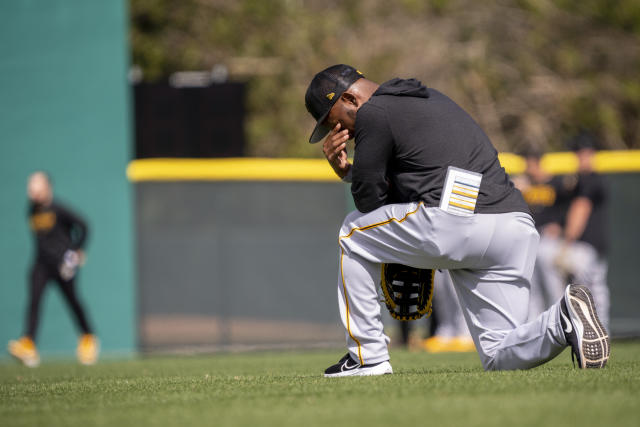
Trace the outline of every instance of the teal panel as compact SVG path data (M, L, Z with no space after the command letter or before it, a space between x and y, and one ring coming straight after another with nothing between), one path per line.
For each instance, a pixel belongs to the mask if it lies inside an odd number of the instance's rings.
M56 197L82 213L90 225L88 261L79 278L79 292L106 352L131 352L135 344L135 317L131 191L124 172L130 156L129 90L126 76L128 67L126 2L122 0L28 0L0 3L0 148L0 331L0 345L22 333L27 294L26 276L33 249L26 219L27 200L25 193L26 178L32 170L43 169L53 175ZM47 289L43 306L38 344L43 353L73 354L77 336L73 323L54 284Z

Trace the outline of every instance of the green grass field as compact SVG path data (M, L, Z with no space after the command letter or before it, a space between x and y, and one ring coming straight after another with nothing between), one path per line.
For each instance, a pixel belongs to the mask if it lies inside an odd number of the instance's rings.
M342 356L343 351L283 352L221 354L204 357L159 357L122 361L106 361L92 367L83 367L70 362L46 363L34 370L6 362L0 364L0 426L138 426L142 425L181 426L326 426L330 425L393 426L419 425L424 426L636 426L640 425L640 342L615 342L607 369L583 371L572 368L568 350L549 364L529 371L483 373L476 354L445 354L433 355L394 350L391 359L396 374L385 377L325 379L320 375L324 368Z

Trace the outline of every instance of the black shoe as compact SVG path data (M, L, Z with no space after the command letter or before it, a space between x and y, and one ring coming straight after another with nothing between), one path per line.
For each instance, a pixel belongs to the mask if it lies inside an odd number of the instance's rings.
M569 284L565 290L565 294L561 302L561 314L562 324L567 342L572 346L572 361L575 354L580 369L591 368L603 368L606 364L610 354L610 343L608 335L597 315L593 298L589 290L584 286Z
M324 375L326 377L360 376L371 376L388 374L392 374L393 371L389 361L385 361L374 364L362 365L352 359L351 358L348 352L344 357L339 360L339 362L331 366L325 370Z

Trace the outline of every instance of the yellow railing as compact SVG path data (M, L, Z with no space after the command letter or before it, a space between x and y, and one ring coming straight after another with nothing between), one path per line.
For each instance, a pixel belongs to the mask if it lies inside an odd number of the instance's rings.
M136 159L127 166L127 176L132 182L149 181L295 181L334 182L339 180L325 159L285 159L246 158L197 159L169 158ZM627 151L602 151L597 153L595 159L595 170L604 173L617 173L640 172L640 150L629 150ZM577 161L573 153L569 152L548 153L541 159L543 168L553 174L563 174L576 172ZM518 174L524 171L525 163L523 157L510 153L499 153L499 159L509 174Z

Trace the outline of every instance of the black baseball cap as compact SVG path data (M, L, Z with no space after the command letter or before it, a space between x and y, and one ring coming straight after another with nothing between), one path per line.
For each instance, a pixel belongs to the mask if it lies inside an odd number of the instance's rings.
M313 132L310 137L309 142L314 143L318 142L326 136L330 129L323 124L332 107L342 94L345 91L356 81L364 76L361 72L350 66L343 64L339 64L330 67L316 74L308 87L305 97L305 104L307 109L317 122Z

